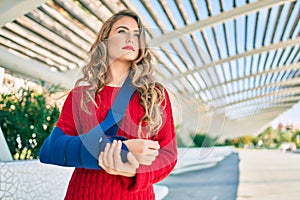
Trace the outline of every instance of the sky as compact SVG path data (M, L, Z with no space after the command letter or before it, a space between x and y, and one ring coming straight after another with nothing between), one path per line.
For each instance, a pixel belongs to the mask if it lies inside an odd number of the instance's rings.
M287 125L292 123L295 124L300 125L300 102L292 107L292 109L288 110L282 114L277 117L276 119L271 122L271 124L273 128L277 128L278 123L282 123L283 125Z

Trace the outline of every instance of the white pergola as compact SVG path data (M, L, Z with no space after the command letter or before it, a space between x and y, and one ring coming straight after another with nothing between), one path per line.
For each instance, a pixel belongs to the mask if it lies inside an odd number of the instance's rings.
M35 1L27 0L2 0L0 4L0 66L4 67L10 73L35 80L42 80L54 84L60 84L66 88L71 88L79 75L79 71L85 61L87 52L103 22L114 13L120 10L128 8L137 12L148 29L149 43L155 57L155 70L156 76L170 91L172 98L176 123L180 125L182 135L194 132L208 132L211 136L224 137L232 137L249 134L256 134L278 116L299 102L300 98L300 53L299 49L300 39L299 35L300 1L286 0L170 0L151 1L143 0L39 0Z

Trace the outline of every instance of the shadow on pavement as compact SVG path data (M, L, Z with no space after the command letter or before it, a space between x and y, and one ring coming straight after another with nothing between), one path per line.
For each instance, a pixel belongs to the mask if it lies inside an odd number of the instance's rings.
M169 189L169 193L164 200L217 200L236 200L237 196L237 190L239 183L239 157L237 153L233 153L220 162L214 167L197 171L193 171L182 174L176 175L172 175L163 181L158 184L161 185L166 185Z

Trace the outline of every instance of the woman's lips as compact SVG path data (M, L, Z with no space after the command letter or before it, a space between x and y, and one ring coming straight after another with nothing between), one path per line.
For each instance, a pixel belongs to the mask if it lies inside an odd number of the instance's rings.
M136 50L131 46L126 46L121 49L124 49L134 51Z

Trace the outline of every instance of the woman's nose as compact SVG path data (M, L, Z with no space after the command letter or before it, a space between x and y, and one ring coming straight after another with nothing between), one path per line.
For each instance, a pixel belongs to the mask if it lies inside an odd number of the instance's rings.
M126 41L128 43L133 43L133 34L129 33L128 33Z

